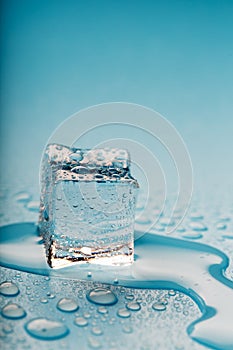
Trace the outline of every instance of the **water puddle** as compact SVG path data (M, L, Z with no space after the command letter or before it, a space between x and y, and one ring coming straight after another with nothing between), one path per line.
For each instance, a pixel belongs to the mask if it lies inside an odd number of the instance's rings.
M92 264L76 265L58 270L49 268L46 262L43 245L39 236L36 225L32 223L22 223L0 227L1 247L1 265L6 267L37 274L47 275L79 280L94 281L133 288L160 289L168 289L171 295L175 295L176 291L184 292L195 301L202 313L202 317L188 326L187 332L191 338L202 344L215 349L233 349L232 321L233 309L233 282L227 279L224 274L229 262L227 256L219 250L206 245L191 241L182 240L148 233L135 242L135 262L130 266L104 267ZM51 321L38 319L26 327L27 331L35 337L41 338L60 337L68 332L58 324L50 324ZM115 303L116 297L111 291L101 288L91 290L87 296L88 300L104 309L106 305ZM127 295L128 301L126 308L118 310L118 314L123 318L129 317L133 313L140 309L140 304L131 301L130 295ZM72 300L65 299L58 306L68 311L78 309ZM166 303L162 301L154 303L153 309L161 313L166 309ZM84 326L88 323L81 317L77 317L75 325ZM2 288L3 293L14 288L12 293L16 293L16 288L5 284ZM38 321L41 329L37 332Z

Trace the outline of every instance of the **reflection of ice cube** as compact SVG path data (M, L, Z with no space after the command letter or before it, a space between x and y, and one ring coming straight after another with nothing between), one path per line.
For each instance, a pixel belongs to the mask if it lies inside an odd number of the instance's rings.
M71 263L84 262L107 264L126 264L133 261L134 226L134 217L136 197L138 183L130 174L129 168L130 164L128 151L113 148L95 149L91 150L70 148L63 145L49 144L45 152L42 165L40 216L39 221L40 231L45 243L48 262L51 267L62 267Z

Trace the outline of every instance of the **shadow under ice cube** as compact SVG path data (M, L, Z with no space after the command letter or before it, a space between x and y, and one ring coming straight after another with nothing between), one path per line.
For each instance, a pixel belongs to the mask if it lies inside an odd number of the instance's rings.
M50 266L58 268L63 267L71 263L86 262L111 265L116 264L128 264L133 261L134 245L134 220L136 199L138 183L130 174L130 161L128 152L122 149L108 148L91 150L71 148L56 144L50 144L45 151L42 166L40 215L39 220L39 228L45 243L47 259Z

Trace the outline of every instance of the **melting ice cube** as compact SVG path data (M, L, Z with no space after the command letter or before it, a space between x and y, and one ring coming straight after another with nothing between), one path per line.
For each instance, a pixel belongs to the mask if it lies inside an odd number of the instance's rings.
M108 148L91 150L71 148L56 144L49 144L45 152L42 164L41 193L39 227L45 243L47 259L50 266L57 268L73 263L87 262L110 265L117 264L127 264L133 262L134 242L134 216L138 183L130 174L130 161L128 152L122 149Z

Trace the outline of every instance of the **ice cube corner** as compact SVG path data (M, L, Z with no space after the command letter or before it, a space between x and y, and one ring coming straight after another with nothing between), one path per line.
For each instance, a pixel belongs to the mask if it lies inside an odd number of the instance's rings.
M75 263L94 263L110 265L119 264L128 264L133 261L134 247L134 221L138 182L130 175L130 158L127 150L114 148L92 149L79 149L56 144L49 144L44 153L41 171L41 191L39 225L39 229L44 241L48 264L55 269Z

